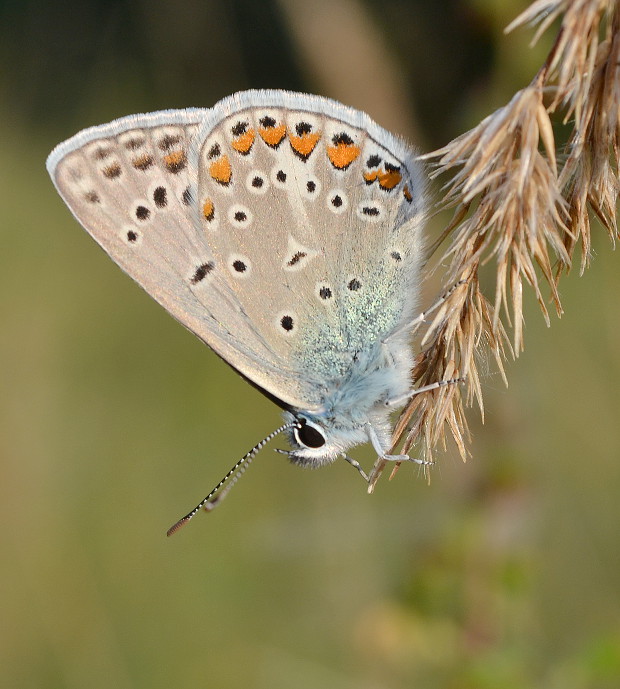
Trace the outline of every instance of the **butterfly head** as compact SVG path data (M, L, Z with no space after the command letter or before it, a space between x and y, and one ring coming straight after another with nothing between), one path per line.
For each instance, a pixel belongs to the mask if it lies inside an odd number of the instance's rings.
M329 464L342 455L351 447L368 441L368 433L365 425L336 425L332 419L295 411L285 413L285 420L298 422L286 432L293 450L283 451L293 463L304 467L315 468Z

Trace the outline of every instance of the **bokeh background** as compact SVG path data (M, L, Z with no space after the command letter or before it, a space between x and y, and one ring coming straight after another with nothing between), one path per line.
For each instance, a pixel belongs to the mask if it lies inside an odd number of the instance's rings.
M0 169L2 208L0 219L0 456L0 685L9 688L132 689L173 687L383 689L440 688L570 689L620 687L620 264L602 230L595 232L593 267L582 277L572 273L560 286L566 314L547 329L530 293L526 305L526 352L508 368L509 390L491 366L485 379L486 423L472 410L472 459L464 465L452 446L440 457L431 484L405 466L394 481L382 480L372 498L345 462L314 472L299 470L267 448L221 508L166 540L165 529L197 502L244 452L280 422L277 409L238 377L122 274L76 223L52 188L43 164L52 147L78 130L128 113L187 106L207 106L238 89L272 87L321 93L360 108L427 151L440 146L504 103L536 73L554 33L530 50L527 29L505 37L502 28L526 6L524 0L189 0L0 1ZM438 288L435 277L425 284L426 304ZM364 447L355 454L368 467L374 458ZM442 217L431 223L431 235L441 230Z

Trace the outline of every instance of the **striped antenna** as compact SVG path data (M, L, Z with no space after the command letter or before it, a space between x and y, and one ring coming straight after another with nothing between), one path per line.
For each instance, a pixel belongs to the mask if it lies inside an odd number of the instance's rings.
M295 422L282 425L257 444L237 462L207 496L191 511L172 526L167 532L167 536L171 536L188 522L203 508L207 513L212 510L221 502L238 480L242 476L257 453L270 441L275 437L284 431L292 428L299 427L299 422ZM225 488L222 487L226 484Z

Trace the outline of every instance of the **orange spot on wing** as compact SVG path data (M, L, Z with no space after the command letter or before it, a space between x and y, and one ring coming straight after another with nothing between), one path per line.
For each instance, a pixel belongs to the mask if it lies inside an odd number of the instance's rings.
M163 161L166 168L169 172L178 173L186 167L187 163L187 158L185 152L182 150L178 150L168 154L163 157Z
M379 170L374 170L370 171L364 172L363 176L367 184L370 184L374 182L377 178L379 174Z
M144 171L151 167L154 163L153 155L148 154L144 154L133 159L132 164L134 168L139 170Z
M405 185L403 190L403 194L408 203L411 203L413 198L408 186L409 185Z
M122 171L121 167L119 163L115 162L108 166L103 169L103 173L105 177L109 179L113 179L117 178L121 175Z
M402 180L402 176L398 168L389 168L384 172L380 172L378 176L379 183L380 187L386 190L391 190Z
M313 151L321 136L319 132L308 133L297 136L289 135L290 144L294 151L303 158L307 158Z
M253 129L249 129L249 130L242 134L232 140L232 147L237 151L242 154L247 154L251 149L254 142L255 137L255 133Z
M207 199L203 205L203 215L206 220L209 221L213 220L214 216L214 204L211 200Z
M210 176L217 182L221 184L226 185L230 183L232 176L232 170L228 155L224 155L212 163L209 168Z
M358 158L361 152L360 148L354 144L338 143L337 145L327 148L328 157L332 164L338 169L346 169L354 160Z
M283 124L277 126L261 128L258 130L261 137L267 145L274 147L279 145L286 134L286 126Z

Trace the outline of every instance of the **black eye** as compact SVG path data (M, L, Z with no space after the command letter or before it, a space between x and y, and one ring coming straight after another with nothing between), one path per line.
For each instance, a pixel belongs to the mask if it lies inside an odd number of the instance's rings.
M321 432L314 427L309 425L302 420L302 426L294 431L299 442L309 448L317 448L323 446L325 443L325 439Z

